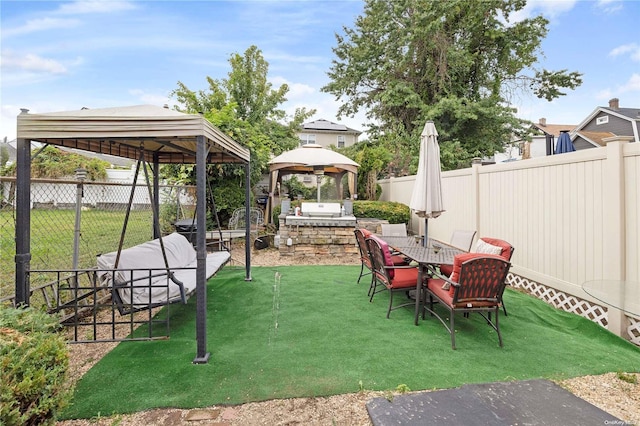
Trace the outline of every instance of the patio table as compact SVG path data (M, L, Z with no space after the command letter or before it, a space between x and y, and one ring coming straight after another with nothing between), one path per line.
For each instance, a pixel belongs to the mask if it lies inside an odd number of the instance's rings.
M465 251L435 239L429 238L425 247L423 246L420 239L413 236L408 237L388 236L376 235L392 248L406 257L418 263L419 273L416 285L415 300L415 325L418 325L422 298L422 283L427 273L428 265L453 265L455 255L465 253ZM439 249L435 248L439 245Z

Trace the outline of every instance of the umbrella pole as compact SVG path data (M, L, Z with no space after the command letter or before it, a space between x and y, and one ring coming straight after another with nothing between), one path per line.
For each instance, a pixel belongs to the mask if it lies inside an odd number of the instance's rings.
M422 241L423 243L423 247L427 247L428 233L428 218L425 218L424 221L425 221L424 234Z

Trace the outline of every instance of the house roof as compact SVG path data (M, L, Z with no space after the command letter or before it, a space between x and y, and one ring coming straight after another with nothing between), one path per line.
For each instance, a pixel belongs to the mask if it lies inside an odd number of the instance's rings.
M534 123L533 126L545 134L554 135L552 136L558 137L561 131L565 130L567 131L571 131L577 126L573 124L549 124L543 125L540 123Z
M607 145L603 142L603 139L611 137L616 136L613 132L609 132L581 131L581 130L574 133L590 142L599 146L603 146Z
M301 124L301 130L304 131L312 130L315 131L340 132L361 134L362 132L348 127L344 125L335 123L324 119L320 119L315 121Z
M600 107L600 109L623 116L629 119L636 120L640 119L640 108L619 108L615 109L608 107Z
M632 134L616 134L610 133L609 136L632 136L636 142L640 141L640 134L639 130L640 118L640 108L618 108L618 99L612 99L609 106L601 106L597 107L574 129L572 133L588 133L581 130L586 126L600 114L608 114L630 122L632 131ZM598 145L602 145L600 136L600 143L593 141Z
M196 160L196 151L202 140L206 145L208 163L248 163L250 159L249 149L241 145L219 130L203 117L197 114L187 114L152 105L137 105L124 107L89 109L39 114L30 114L25 109L17 118L17 128L18 138L137 160L142 154L149 163L156 158L159 163L195 164Z

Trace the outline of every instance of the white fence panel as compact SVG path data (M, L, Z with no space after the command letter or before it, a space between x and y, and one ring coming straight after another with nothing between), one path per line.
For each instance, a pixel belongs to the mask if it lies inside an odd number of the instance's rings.
M475 229L479 235L505 239L515 247L512 270L514 274L550 289L554 299L563 299L556 291L593 303L599 303L582 290L582 283L593 280L626 280L628 286L640 283L640 144L629 144L623 141L611 141L605 148L586 150L565 154L487 166L474 165L471 169L444 172L442 186L446 212L436 219L429 221L429 235L447 242L454 229ZM410 197L414 176L380 181L383 188L382 200L406 202ZM609 328L617 332L626 326L624 318L618 319L615 309L608 316ZM629 335L640 334L639 319L628 327Z

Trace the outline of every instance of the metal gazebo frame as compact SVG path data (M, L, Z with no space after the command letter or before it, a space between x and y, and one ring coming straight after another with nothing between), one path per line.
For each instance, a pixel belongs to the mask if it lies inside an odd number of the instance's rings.
M245 207L248 215L250 199L250 151L223 133L200 115L186 114L160 107L147 105L36 114L29 114L25 108L17 117L17 142L15 291L16 305L29 305L30 289L28 274L30 267L30 227L31 141L129 158L136 160L142 157L148 162L153 164L154 221L158 221L158 170L160 164L196 164L196 223L206 224L206 165L224 163L245 164ZM194 363L207 363L210 355L206 349L206 226L198 226L196 245L197 259L196 282L196 329L197 351ZM250 247L250 232L247 228L245 246L245 280L251 280Z

